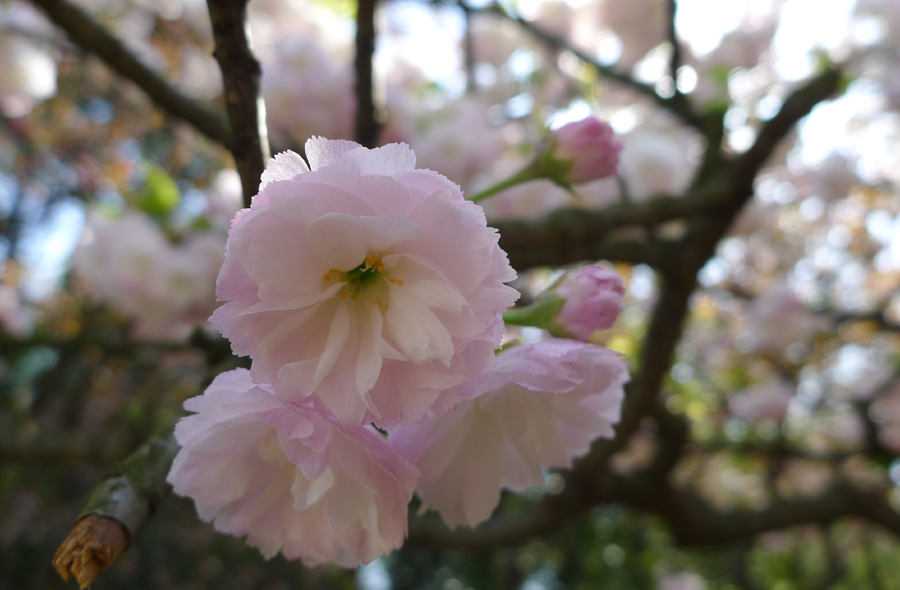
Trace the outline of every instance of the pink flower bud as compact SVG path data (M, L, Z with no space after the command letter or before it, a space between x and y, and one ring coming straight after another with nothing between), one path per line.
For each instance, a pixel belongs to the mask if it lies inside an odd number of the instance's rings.
M623 307L624 286L618 274L611 270L595 266L589 266L566 276L555 290L558 295L566 299L555 319L555 323L571 336L586 341L596 330L609 328L613 324Z
M554 144L551 155L553 159L562 162L571 162L571 167L565 175L565 184L577 184L614 175L617 173L619 153L623 145L614 138L613 131L610 125L593 117L567 124L556 131Z

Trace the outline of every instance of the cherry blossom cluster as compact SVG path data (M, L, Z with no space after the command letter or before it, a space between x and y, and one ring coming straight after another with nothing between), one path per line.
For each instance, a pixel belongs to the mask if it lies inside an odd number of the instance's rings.
M404 143L369 150L352 142L314 137L305 144L307 161L290 151L271 159L251 206L234 217L216 286L221 305L211 317L211 324L230 340L235 354L252 358L251 367L220 374L202 395L185 402L191 414L180 421L174 434L182 447L168 477L176 493L194 498L200 517L224 532L244 537L268 557L279 553L314 565L332 562L350 568L385 555L402 544L407 532L407 506L415 492L451 526L474 526L490 517L503 488L518 491L542 482L542 470L568 467L598 437L611 437L620 413L627 368L614 352L586 342L554 338L497 351L505 330L503 313L518 299L518 292L505 284L516 276L480 206L466 200L458 186L436 172L416 168L415 153ZM587 301L606 328L621 308L622 284L605 275L565 282L572 302ZM584 285L593 290L609 287L601 302L576 292ZM565 322L580 315L566 308Z
M224 235L214 231L193 233L179 244L172 244L159 225L141 212L129 210L119 217L111 217L99 211L91 212L72 260L72 273L92 296L125 314L131 322L133 337L145 340L183 340L210 314L215 303L212 285L223 260Z

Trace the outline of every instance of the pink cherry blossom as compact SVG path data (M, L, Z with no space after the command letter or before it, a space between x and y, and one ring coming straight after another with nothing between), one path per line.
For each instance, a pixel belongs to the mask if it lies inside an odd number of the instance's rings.
M527 43L528 39L523 36L522 31L513 21L488 13L473 13L471 17L470 32L473 52L475 59L486 62L498 68L504 65L515 51Z
M853 189L862 183L859 177L855 172L853 162L842 154L836 152L828 155L815 165L801 170L795 182L803 196L817 196L829 203L847 197Z
M563 180L567 184L577 184L615 175L617 170L621 143L616 140L610 125L593 117L567 124L555 131L551 153L551 159L563 162L570 162L571 166L567 171Z
M789 348L796 343L808 344L817 334L829 330L833 323L829 318L816 315L805 308L789 285L780 282L752 301L748 307L746 313L748 326L751 330L747 343L755 350L768 351L779 354L786 354Z
M565 276L555 290L556 294L566 299L554 322L571 336L585 341L597 330L610 328L623 309L624 286L618 274L611 270L596 266L590 266Z
M31 334L34 327L35 317L33 309L23 302L18 289L12 285L0 284L0 334L7 332L12 336L24 338Z
M491 124L487 115L492 103L490 97L481 95L467 95L452 101L435 105L422 102L418 96L402 88L394 87L389 95L389 104L392 117L387 128L383 132L383 137L397 139L416 145L416 160L421 166L439 171L468 192L473 188L478 176L500 159L510 142L505 136L504 128Z
M645 125L623 137L624 147L621 154L620 175L624 180L632 200L641 202L660 195L678 195L687 189L693 177L696 165L690 158L689 144L683 134L673 129L655 125Z
M217 271L222 264L225 235L214 232L201 232L190 236L177 246L170 244L161 228L145 215L134 211L128 211L115 219L94 211L89 214L84 232L72 259L72 272L95 298L125 313L133 322L133 336L142 339L178 340L187 338L194 327L202 322L214 308L215 301L213 287Z
M462 401L449 413L424 419L421 423L392 430L388 441L421 470L418 492L423 501L423 509L436 508L450 526L474 526L488 518L499 501L501 488L521 491L542 481L541 469L570 467L574 458L587 453L593 440L599 437L611 438L614 434L613 425L618 422L624 393L623 386L628 380L627 366L613 352L605 348L565 339L550 339L509 349L500 355L495 370L478 380L476 398Z
M286 152L273 159L263 175L261 188L252 205L235 216L226 249L226 259L217 281L217 296L227 302L212 315L212 324L231 340L234 353L253 358L251 373L256 382L272 384L277 394L295 402L311 397L349 427L372 421L384 427L417 421L444 392L490 370L503 329L501 312L514 302L518 293L503 284L515 277L493 229L488 228L481 208L465 200L457 186L436 172L415 169L415 155L405 144L391 144L371 151L351 142L313 138L305 145L312 171L296 153Z
M268 558L280 552L288 559L302 558L308 566L332 562L351 568L386 554L403 544L407 528L407 510L418 472L387 445L382 436L370 427L345 429L321 416L307 404L285 403L267 389L252 382L248 370L238 369L219 375L202 396L185 401L185 408L196 413L180 420L174 434L182 447L167 478L177 494L194 498L200 518L212 522L217 530L244 537Z
M262 91L265 98L268 127L273 141L279 145L297 145L317 132L340 138L352 137L356 102L353 90L353 74L349 61L343 62L337 59L314 36L291 36L268 47L262 58Z
M586 36L593 29L587 28L578 40L591 48L590 41L596 42L612 35L618 39L621 48L617 65L629 70L650 51L664 40L667 15L666 1L662 0L602 0L598 2L585 3L581 8L582 13L579 20L583 20L582 25L593 25L601 30L593 30L593 36Z
M574 14L574 10L570 4L564 0L548 0L534 6L523 5L523 14L530 20L534 20L542 30L562 38L568 37L573 24Z
M757 384L742 390L731 397L728 403L729 408L733 414L747 421L754 422L767 419L777 421L781 421L785 419L791 401L796 393L796 387L779 379L769 382Z

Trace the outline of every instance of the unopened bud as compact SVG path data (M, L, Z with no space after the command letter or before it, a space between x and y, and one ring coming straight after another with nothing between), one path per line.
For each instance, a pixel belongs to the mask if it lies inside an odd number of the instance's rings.
M593 117L589 117L580 121L570 123L560 128L549 138L544 154L539 156L541 165L546 177L563 186L583 183L615 175L622 145L615 137L610 125Z
M610 328L623 309L624 286L618 274L611 270L596 266L590 266L565 276L555 289L555 293L565 300L553 323L571 337L586 340L597 330Z

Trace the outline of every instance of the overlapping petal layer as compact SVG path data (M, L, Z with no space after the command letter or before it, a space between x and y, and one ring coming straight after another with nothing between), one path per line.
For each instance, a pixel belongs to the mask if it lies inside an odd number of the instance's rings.
M628 380L627 366L613 352L603 347L562 339L551 339L509 349L500 355L495 369L475 383L477 398L461 401L452 412L392 430L389 439L394 447L421 470L418 488L424 508L435 507L450 526L474 526L488 518L499 501L501 488L521 491L542 481L541 469L570 467L573 459L586 453L595 437L611 438L614 434L613 425L619 421L625 384Z
M515 277L492 229L487 227L481 208L465 200L456 185L433 171L415 169L415 154L405 145L396 143L369 151L352 142L311 138L306 147L310 168L294 153L279 154L269 165L251 208L236 215L229 237L224 264L217 282L217 296L226 302L210 320L232 343L234 353L253 357L251 375L257 383L271 383L279 396L296 402L311 397L346 426L373 421L384 427L417 421L447 389L457 387L489 370L495 361L492 352L502 334L501 312L515 301L518 293L503 284Z
M301 557L308 566L332 562L349 568L366 563L401 546L407 531L407 509L418 475L417 470L391 449L381 435L369 427L346 429L322 416L307 404L287 403L252 382L248 371L239 369L219 375L203 395L186 401L185 408L196 413L179 421L175 434L182 447L175 460L168 478L176 493L194 498L200 517L213 523L217 530L244 537L268 558L280 552L289 559Z

